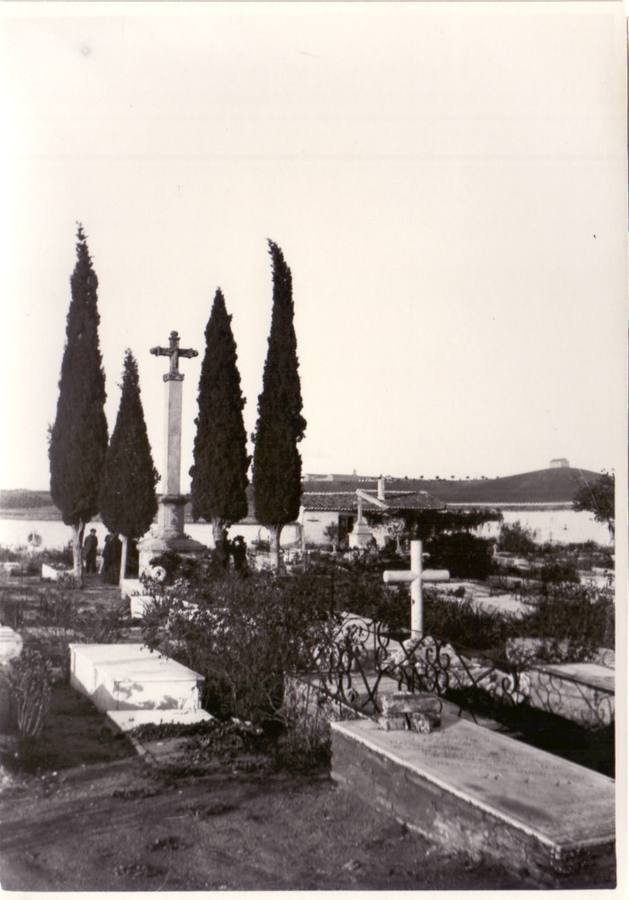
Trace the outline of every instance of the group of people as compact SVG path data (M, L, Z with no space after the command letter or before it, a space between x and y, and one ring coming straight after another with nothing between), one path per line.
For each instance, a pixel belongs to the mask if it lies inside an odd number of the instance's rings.
M234 570L242 574L247 570L247 546L243 537L239 535L232 540L228 539L228 534L226 529L223 530L222 540L218 541L212 553L212 567L218 571L229 569L230 565L230 559L233 560Z
M117 584L119 580L122 544L117 534L106 534L102 555L102 560L100 570L103 582L110 584ZM83 548L84 552L85 574L97 574L99 570L97 565L98 547L98 541L96 533L96 529L92 528L85 539Z

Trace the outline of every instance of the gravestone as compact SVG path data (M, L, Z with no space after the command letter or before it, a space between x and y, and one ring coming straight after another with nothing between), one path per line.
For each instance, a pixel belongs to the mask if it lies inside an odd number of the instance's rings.
M182 397L183 374L178 367L179 358L191 358L198 355L197 350L180 348L178 332L171 331L168 347L153 347L150 352L157 356L168 356L170 360L169 371L163 375L165 386L165 444L163 471L162 492L159 505L157 528L138 543L140 576L145 571L154 557L171 550L183 556L201 555L207 548L184 533L184 508L188 498L180 491Z

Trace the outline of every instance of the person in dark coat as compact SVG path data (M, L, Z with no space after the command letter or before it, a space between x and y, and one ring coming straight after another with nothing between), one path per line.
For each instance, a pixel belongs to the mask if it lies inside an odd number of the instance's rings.
M234 562L235 571L241 574L245 572L247 568L247 546L244 539L240 534L231 541L230 551Z
M85 539L83 548L84 552L85 574L95 574L97 571L96 560L97 556L98 542L96 534L96 530L92 528L89 534Z
M105 539L105 544L103 552L103 565L102 574L103 582L109 584L118 584L121 556L122 544L117 534L108 534Z

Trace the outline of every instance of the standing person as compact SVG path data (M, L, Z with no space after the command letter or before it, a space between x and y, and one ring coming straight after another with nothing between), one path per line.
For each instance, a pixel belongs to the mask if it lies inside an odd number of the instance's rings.
M111 540L112 550L112 583L117 585L119 583L122 552L122 543L117 533L114 533Z
M241 535L237 535L231 543L231 554L233 559L236 572L241 574L245 572L247 567L247 546L245 540Z
M104 545L100 560L99 573L104 580L105 570L109 554L108 548L108 544L112 535L106 533L104 540Z
M121 553L121 542L116 534L109 534L105 539L105 546L103 552L103 556L102 579L104 583L111 584L117 584L118 582Z
M97 572L96 561L98 545L96 531L93 527L84 542L84 551L85 573L88 574L94 574Z

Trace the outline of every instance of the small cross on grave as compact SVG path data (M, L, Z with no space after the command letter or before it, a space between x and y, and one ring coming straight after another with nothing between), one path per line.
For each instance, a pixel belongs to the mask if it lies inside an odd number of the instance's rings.
M411 602L411 638L421 637L423 633L423 608L422 583L449 581L450 574L448 570L441 570L423 569L422 542L414 539L411 543L411 565L410 570L386 570L383 574L383 579L386 584L410 584Z

